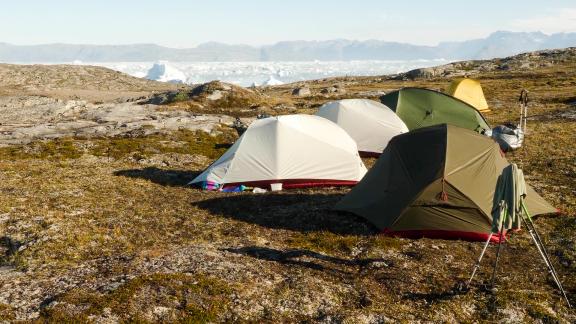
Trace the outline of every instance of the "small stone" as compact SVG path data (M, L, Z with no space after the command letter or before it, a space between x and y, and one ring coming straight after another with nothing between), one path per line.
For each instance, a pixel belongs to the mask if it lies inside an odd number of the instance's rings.
M154 306L153 312L156 316L161 317L162 317L169 313L170 312L170 308L165 307L161 306L156 306L155 308Z
M382 268L389 267L389 264L384 261L375 261L371 263L370 262L370 267L376 269Z

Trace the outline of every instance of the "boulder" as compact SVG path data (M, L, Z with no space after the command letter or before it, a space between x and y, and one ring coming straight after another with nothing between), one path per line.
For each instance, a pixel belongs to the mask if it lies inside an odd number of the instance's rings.
M208 104L212 103L216 104L222 100L233 98L235 101L256 102L260 100L261 96L258 92L253 89L249 89L234 85L218 81L214 81L197 86L190 91L190 99L199 102Z
M302 97L309 96L312 94L310 88L306 87L298 87L300 88L296 88L292 91L292 95Z
M420 69L415 69L407 72L405 75L407 78L412 79L427 78L431 78L440 75L442 71L439 71L435 68L418 68Z
M213 101L218 100L223 98L224 96L221 90L214 90L212 93L206 96L206 99Z
M335 85L330 87L322 89L321 92L323 94L328 94L337 93L341 94L346 93L346 91L344 87L340 85Z

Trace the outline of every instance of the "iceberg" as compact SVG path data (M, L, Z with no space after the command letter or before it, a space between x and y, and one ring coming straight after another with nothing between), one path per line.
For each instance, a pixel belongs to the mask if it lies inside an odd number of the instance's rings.
M185 73L172 66L167 62L161 62L154 63L154 65L148 71L146 75L146 79L163 82L178 83L185 83L187 78Z
M427 67L449 63L442 59L437 60L419 61L328 61L324 62L318 61L286 62L172 62L162 61L152 62L110 62L103 63L93 62L83 62L82 65L93 65L106 67L129 74L136 77L162 81L184 82L190 84L200 84L216 80L248 87L253 84L267 86L280 84L276 82L291 83L306 80L315 80L333 77L361 75L366 76L377 76L408 71L417 68Z
M264 81L262 85L265 86L271 86L282 85L285 83L277 79L272 75L270 75L268 79L265 81Z

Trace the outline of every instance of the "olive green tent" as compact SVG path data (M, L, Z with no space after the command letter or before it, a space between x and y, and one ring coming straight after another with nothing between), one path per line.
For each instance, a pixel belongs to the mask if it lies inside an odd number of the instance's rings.
M463 101L443 93L427 89L419 88L404 88L381 97L381 102L395 111L397 115L401 118L410 130L445 123L476 131L482 133L491 129L487 122L477 109Z
M449 239L486 240L491 230L494 193L500 174L510 164L501 154L499 145L491 139L472 131L450 125L443 124L419 129L394 137L375 164L358 184L336 205L335 209L354 213L365 218L385 233L396 236L413 237L433 237ZM555 213L555 209L528 186L526 203L531 215ZM499 240L496 234L492 239Z

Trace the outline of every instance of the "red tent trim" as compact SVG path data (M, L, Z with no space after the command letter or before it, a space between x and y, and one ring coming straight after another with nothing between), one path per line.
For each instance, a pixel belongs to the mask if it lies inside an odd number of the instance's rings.
M423 238L439 239L454 240L477 241L485 242L490 234L485 232L484 233L480 232L453 231L443 230L412 230L396 231L388 229L384 229L380 232L386 236L410 238L414 239ZM500 243L500 233L494 233L490 241L493 243ZM506 241L506 234L504 234L503 241Z
M270 185L274 183L282 183L284 189L304 188L321 187L351 187L356 185L358 181L339 180L319 179L280 179L276 180L266 180L254 181L231 183L224 184L224 188L234 187L238 186L243 185L250 187L257 187L261 188L270 189Z

